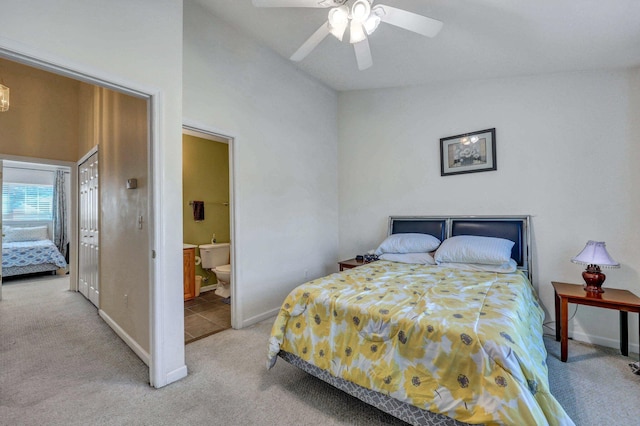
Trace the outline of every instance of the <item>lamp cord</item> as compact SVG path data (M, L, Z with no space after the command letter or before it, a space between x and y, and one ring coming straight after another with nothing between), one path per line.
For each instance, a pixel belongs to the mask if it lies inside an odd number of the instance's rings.
M548 321L550 322L543 323L543 327L545 327L555 332L555 329L550 328L550 324L555 324L555 321ZM575 309L572 315L569 317L568 322L569 322L574 318L577 313L579 306L580 305L575 305ZM547 336L551 336L555 337L555 334L543 334Z

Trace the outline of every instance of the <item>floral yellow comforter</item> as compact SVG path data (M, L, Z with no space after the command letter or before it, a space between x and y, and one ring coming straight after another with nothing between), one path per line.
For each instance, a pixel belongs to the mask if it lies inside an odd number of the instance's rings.
M521 425L573 425L572 421L549 391L546 352L542 337L543 312L527 279L521 273L507 274L462 271L435 266L412 265L378 260L373 263L308 282L296 288L288 295L274 324L269 342L268 367L272 367L280 350L287 351L336 376L424 409L470 423Z

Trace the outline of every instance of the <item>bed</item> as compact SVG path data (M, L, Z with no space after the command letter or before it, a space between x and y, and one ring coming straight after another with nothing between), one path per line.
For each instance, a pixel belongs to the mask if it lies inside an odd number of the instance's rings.
M4 227L3 232L4 236L2 244L2 276L6 278L19 275L46 272L54 272L62 268L66 268L67 264L65 259L52 241L48 239L48 231L46 226L39 226L35 227Z
M342 390L396 417L415 425L503 424L572 425L572 421L549 391L546 351L542 337L543 312L531 285L531 261L529 217L390 217L388 236L378 250L389 240L421 234L436 238L438 264L422 264L380 260L305 283L292 291L285 300L273 326L268 349L268 368L272 368L279 357ZM495 273L495 258L488 268L482 256L475 263L473 250L464 252L462 263L447 257L468 240L501 243L500 256L511 257L512 273Z

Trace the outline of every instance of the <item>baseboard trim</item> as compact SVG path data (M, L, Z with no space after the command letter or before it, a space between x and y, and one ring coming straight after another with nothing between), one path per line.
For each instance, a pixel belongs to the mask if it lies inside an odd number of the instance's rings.
M620 340L598 336L591 335L578 330L573 329L572 331L570 327L569 338L573 340L590 344L602 346L616 349L620 349ZM640 353L640 345L633 342L629 341L629 353ZM628 337L632 338L632 334L630 332ZM551 327L554 331L555 334L555 327Z
M104 311L100 309L99 312L100 317L112 328L115 332L136 354L148 367L150 364L150 355L108 315Z
M250 318L248 318L242 321L242 328L247 327L254 324L266 319L276 316L279 312L281 308L279 307Z
M188 370L187 372L187 367L188 366L184 365L183 366L177 369L170 372L166 375L166 383L163 385L167 385L177 381L187 376Z
M210 285L209 285L201 287L200 291L201 293L210 291L214 291L217 287L217 284L212 284Z

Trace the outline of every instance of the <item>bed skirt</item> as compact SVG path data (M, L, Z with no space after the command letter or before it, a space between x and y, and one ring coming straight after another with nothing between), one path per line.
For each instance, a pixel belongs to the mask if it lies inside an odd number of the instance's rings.
M421 409L417 407L397 400L389 396L363 387L356 384L334 376L328 372L317 367L286 351L280 351L278 354L281 358L294 366L343 391L350 395L399 419L414 425L441 426L464 426L469 424L457 421L447 416Z
M34 273L45 272L49 271L54 272L61 268L57 265L50 263L42 264L22 266L4 267L2 269L2 277L8 277L29 274Z

